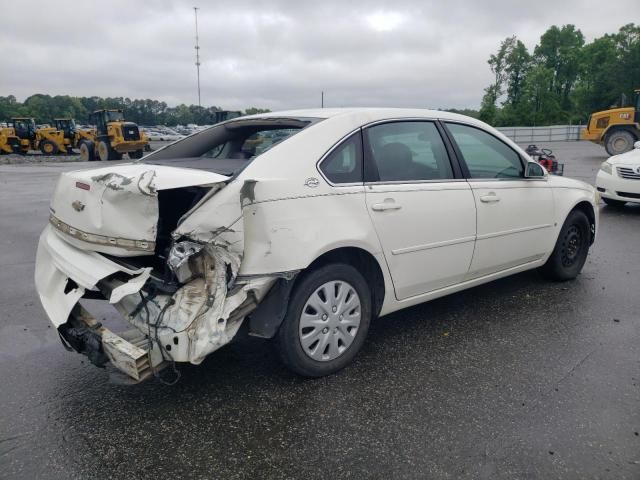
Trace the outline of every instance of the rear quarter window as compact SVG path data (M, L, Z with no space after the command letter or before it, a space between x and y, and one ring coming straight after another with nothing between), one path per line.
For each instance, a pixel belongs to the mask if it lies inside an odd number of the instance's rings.
M363 183L362 152L362 143L360 131L352 135L336 147L321 163L319 168L325 177L333 184Z

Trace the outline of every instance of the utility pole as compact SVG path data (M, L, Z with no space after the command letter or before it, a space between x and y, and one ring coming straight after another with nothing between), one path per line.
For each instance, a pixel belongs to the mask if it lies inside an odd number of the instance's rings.
M201 103L200 80L200 68L199 51L200 47L199 47L198 24L198 17L197 12L199 8L193 6L195 15L195 29L196 37L195 35L196 43L195 47L196 55L196 62L195 64L197 68L197 82L198 102L198 106L201 107Z
M321 108L324 108L324 91L321 91Z

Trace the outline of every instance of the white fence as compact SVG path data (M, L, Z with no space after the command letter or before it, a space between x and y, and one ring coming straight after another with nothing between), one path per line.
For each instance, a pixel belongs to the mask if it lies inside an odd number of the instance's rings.
M559 141L576 141L580 139L580 130L585 126L577 125L558 125L556 126L534 127L501 127L497 129L506 136L517 143L528 143Z

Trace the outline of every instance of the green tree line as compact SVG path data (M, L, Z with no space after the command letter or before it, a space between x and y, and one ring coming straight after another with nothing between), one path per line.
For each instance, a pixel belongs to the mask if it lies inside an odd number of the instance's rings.
M76 97L64 95L53 96L42 94L35 94L20 102L12 95L6 96L0 96L0 121L6 121L13 117L34 117L38 123L49 123L55 118L73 118L80 123L88 123L90 113L100 108L123 109L126 119L142 125L184 125L192 123L203 125L215 123L215 112L222 109L216 106L204 107L182 104L175 107L170 107L164 102L148 99L134 99L119 97L109 98L93 97ZM269 111L253 107L246 110L244 114L251 114Z
M552 26L541 36L532 53L515 35L502 41L497 52L491 55L488 61L494 80L485 90L479 113L481 119L496 126L522 126L585 123L589 114L595 111L631 104L635 88L640 88L640 27L631 23L621 27L617 33L604 35L586 44L583 33L573 25Z

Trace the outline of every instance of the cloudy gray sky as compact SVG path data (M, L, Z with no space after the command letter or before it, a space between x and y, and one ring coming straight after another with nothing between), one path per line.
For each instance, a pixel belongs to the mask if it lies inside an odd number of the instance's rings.
M478 107L484 88L492 79L486 61L504 37L516 34L531 50L549 25L574 23L590 40L640 18L640 0L616 0L603 12L603 2L590 0L466 1L397 0L393 1L301 0L246 1L164 0L55 1L24 0L3 3L0 43L5 54L0 69L0 95L13 94L21 100L33 93L110 96L162 99L171 105L197 102L194 57L194 5L199 6L202 103L232 109L254 106L275 109L319 106L321 89L325 91L326 106Z

